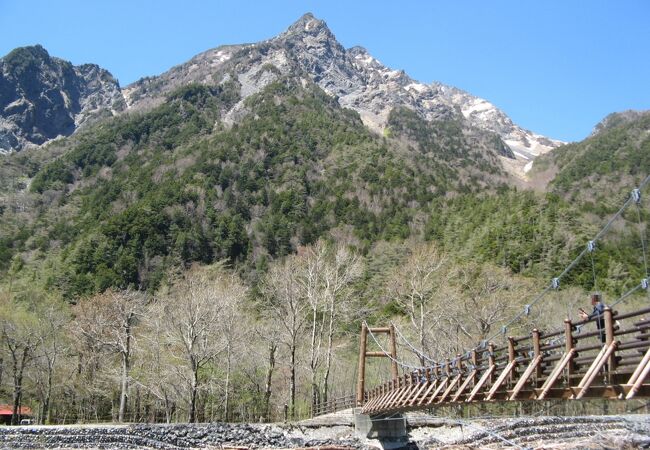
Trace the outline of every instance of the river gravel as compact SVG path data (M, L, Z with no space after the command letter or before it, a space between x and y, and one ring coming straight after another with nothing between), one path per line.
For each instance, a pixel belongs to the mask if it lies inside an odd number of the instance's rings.
M627 415L626 416L538 417L464 420L433 418L428 426L410 427L408 439L401 441L382 441L361 439L355 436L354 428L348 425L310 427L282 424L185 424L83 425L0 427L0 449L210 449L231 450L248 449L313 448L337 450L386 450L405 448L411 450L426 449L525 448L561 449L650 448L650 415Z

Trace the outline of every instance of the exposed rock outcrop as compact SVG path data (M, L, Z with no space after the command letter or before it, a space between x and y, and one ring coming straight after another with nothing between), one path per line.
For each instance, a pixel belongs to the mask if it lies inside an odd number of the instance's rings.
M70 135L79 127L100 117L117 113L126 107L117 80L107 71L94 64L87 64L76 66L59 58L51 57L43 47L37 46L17 48L0 60L0 153L19 150L28 145L33 144L39 145L57 137Z

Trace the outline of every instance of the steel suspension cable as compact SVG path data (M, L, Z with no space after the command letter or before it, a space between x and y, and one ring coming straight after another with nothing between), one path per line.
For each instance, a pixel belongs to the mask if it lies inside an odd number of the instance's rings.
M539 294L533 300L526 308L528 311L548 293L552 289L557 289L562 278L572 270L582 259L587 253L591 253L594 249L595 245L602 236L610 229L613 224L624 212L632 203L636 203L636 197L645 187L650 181L650 175L647 175L638 188L632 191L623 205L610 219L606 224L584 248L581 252L557 277L553 278L550 284ZM524 313L520 312L511 320L502 326L502 330L506 329L513 323L521 318ZM494 339L503 333L503 331L495 333L486 340L489 341ZM477 350L481 346L476 346L469 351ZM623 301L620 298L617 302Z
M640 208L640 201L637 201L637 214L639 226L639 233L641 237L641 242L643 255L643 259L645 271L646 278L648 278L648 264L646 250L645 237L645 233L642 227L642 224Z
M613 307L622 302L640 289L643 289L643 283L640 283L634 287L626 292L614 302L610 305L610 308Z
M396 325L391 321L391 326L392 324L395 329L397 333L397 334L415 354L419 357L433 363L434 365L438 362L434 360L429 357L424 353L413 346L411 342L407 339L404 336Z

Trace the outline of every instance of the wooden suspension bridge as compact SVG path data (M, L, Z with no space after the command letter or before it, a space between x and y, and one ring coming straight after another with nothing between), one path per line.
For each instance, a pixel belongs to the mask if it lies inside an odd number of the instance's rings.
M622 313L603 305L598 295L592 303L597 306L591 315L582 312L584 320L574 323L569 318L555 331L532 329L528 335L518 337L508 336L504 344L498 345L491 341L496 335L485 340L478 346L462 355L436 362L409 344L410 349L433 363L428 367L413 368L398 361L396 353L396 327L370 328L364 323L361 330L356 404L364 414L374 415L431 408L448 404L463 404L485 402L539 401L549 399L576 400L591 398L620 399L628 400L650 395L650 307ZM633 189L621 208L584 248L582 252L528 305L508 323L515 323L530 312L531 308L549 292L558 289L562 278L579 264L582 258L596 251L597 243L629 206L636 205L641 228L641 190L650 183L648 175L637 189ZM382 357L391 359L391 376L389 380L370 389L365 386L366 359L370 357ZM615 306L640 289L649 292L648 261L643 231L640 231L645 278L611 305ZM374 336L380 333L389 334L390 350L385 350ZM369 334L382 351L367 351ZM411 369L402 376L398 376L398 365ZM507 330L506 324L502 329L504 336Z
M398 370L395 349L395 327L375 328L362 327L356 404L362 408L362 413L372 415L431 408L444 405L478 402L515 401L555 399L576 400L590 398L627 399L650 396L650 307L624 314L604 308L604 330L581 332L592 319L574 323L565 319L563 330L545 333L534 328L528 336L507 337L507 345L498 347L491 343L438 365L413 371L397 377ZM367 357L386 357L391 359L392 379L368 390L365 389L365 365ZM391 353L367 351L367 337L368 333L386 333L390 336Z
M525 336L508 336L503 343L496 344L493 340L496 336L506 335L507 325L502 326L502 333L497 333L469 351L441 361L434 361L406 342L423 363L425 359L433 363L426 367L411 366L397 359L396 332L405 340L393 324L387 327L370 327L364 323L361 330L356 398L348 397L334 400L314 408L314 416L353 406L360 408L363 415L377 416L408 411L431 409L439 406L496 402L593 399L594 398L624 400L650 397L650 306L628 312L615 310L615 306L639 290L650 294L646 244L641 233L645 278L608 307L601 307L596 314L591 314L587 319L575 322L567 319L553 331L533 329ZM650 174L631 194L620 209L567 267L508 324L516 323L549 292L559 288L560 280L579 263L583 257L595 251L597 243L629 206L635 205L640 209L641 191L650 181ZM367 358L378 358L390 359L391 375L381 384L367 388L365 376ZM379 333L388 335L389 349L384 349L376 338ZM381 350L368 350L369 335ZM399 365L405 371L399 376Z

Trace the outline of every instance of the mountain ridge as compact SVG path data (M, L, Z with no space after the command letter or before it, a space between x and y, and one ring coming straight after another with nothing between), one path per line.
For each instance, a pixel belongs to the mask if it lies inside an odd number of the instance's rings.
M429 122L455 120L466 123L466 128L476 128L499 135L511 152L503 155L502 165L517 178L524 178L534 158L563 143L520 128L504 113L489 102L457 88L436 82L425 84L413 79L403 70L394 70L386 67L360 45L345 50L324 21L307 12L284 31L269 39L249 44L224 45L199 53L186 62L177 65L159 75L142 78L122 88L107 70L94 65L73 66L62 60L50 57L46 50L39 46L42 61L54 61L71 66L81 79L76 83L90 93L88 101L82 95L82 105L68 104L65 99L79 94L70 95L62 88L48 84L43 89L65 92L52 108L61 115L60 126L51 126L47 133L35 131L28 117L12 114L11 103L0 94L0 106L3 112L0 121L0 152L18 151L27 145L40 145L60 135L69 135L90 119L151 108L163 103L166 95L178 87L192 83L217 85L236 77L241 85L241 102L235 105L226 120L235 124L246 112L243 101L280 76L292 75L312 80L327 93L335 97L340 104L359 113L365 125L379 134L385 133L391 109L407 107ZM0 88L10 77L6 74L0 78ZM44 69L41 78L48 78L50 71ZM25 103L32 104L32 99L21 96ZM40 106L36 110L50 111ZM109 82L98 83L103 78Z
M218 47L204 52L158 76L140 80L124 88L128 106L138 108L149 104L159 104L161 94L190 81L205 83L221 78L229 79L229 70L239 67L238 77L243 86L242 98L260 90L274 76L268 76L255 83L253 76L268 64L276 68L276 77L293 71L308 76L326 92L336 98L342 106L355 110L361 115L365 125L380 134L384 132L392 108L406 106L428 121L456 119L465 120L469 126L498 134L513 152L511 160L501 161L516 177L523 178L534 158L562 144L561 141L550 139L517 126L507 115L486 100L474 96L460 89L437 82L426 85L411 78L402 70L391 70L369 54L365 48L358 45L345 50L325 22L308 12L277 36L258 43ZM236 105L236 114L242 109Z

